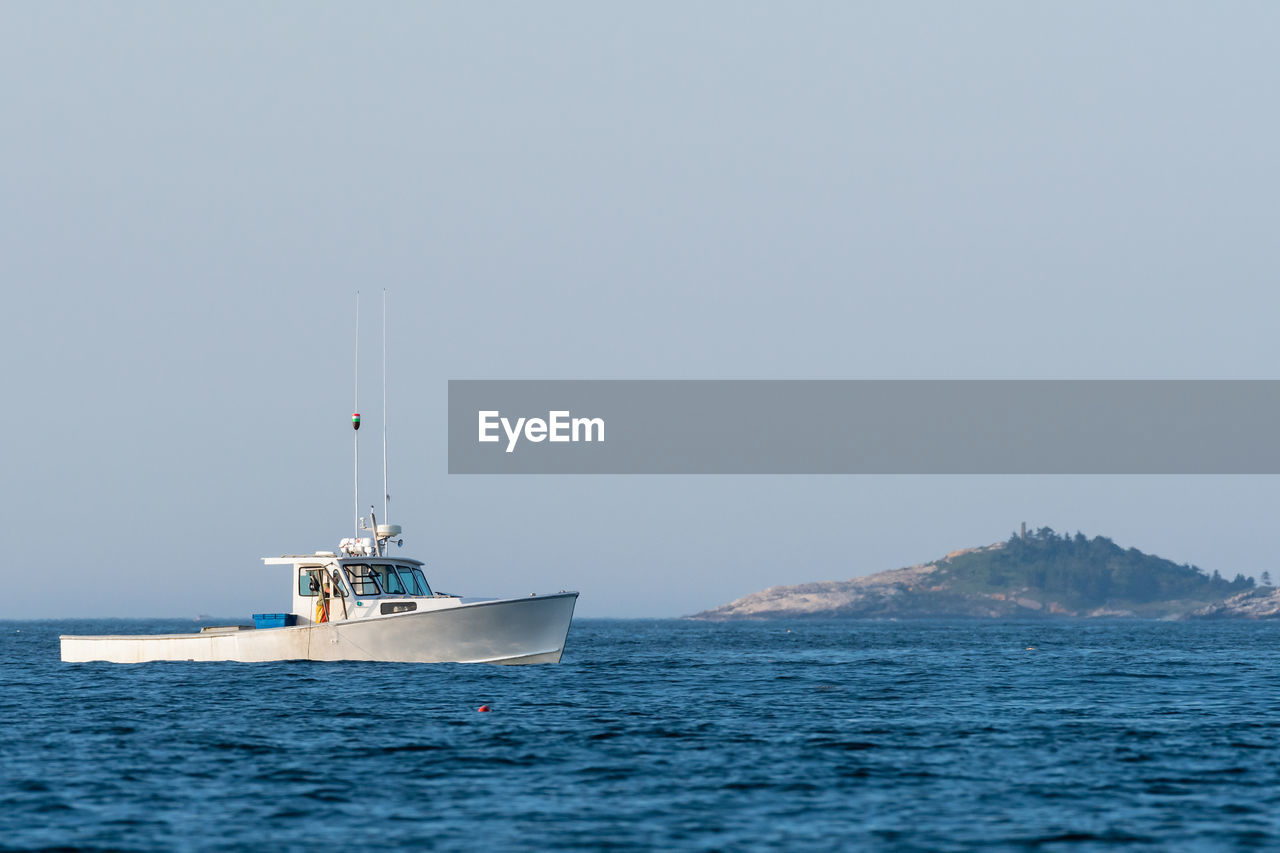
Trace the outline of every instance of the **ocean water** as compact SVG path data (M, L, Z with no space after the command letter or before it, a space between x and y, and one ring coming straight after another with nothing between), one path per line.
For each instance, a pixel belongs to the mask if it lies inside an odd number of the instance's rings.
M1226 849L1280 847L1280 623L807 622L716 625L678 621L577 620L562 665L526 667L298 662L263 664L62 664L57 635L189 629L191 622L0 622L0 847L135 850L346 847L467 849L852 849L955 850Z

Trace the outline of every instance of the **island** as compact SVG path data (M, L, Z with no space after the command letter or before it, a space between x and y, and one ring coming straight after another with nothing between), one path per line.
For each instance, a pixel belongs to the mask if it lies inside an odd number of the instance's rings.
M920 618L943 617L1002 618L1268 618L1280 616L1280 589L1271 587L1268 573L1263 573L1261 585L1240 573L1228 580L1215 571L1210 574L1193 565L1181 564L1131 548L1122 548L1107 537L1059 534L1047 526L1028 533L1025 524L1006 541L957 550L936 561L852 579L772 587L689 617L709 621L789 618Z

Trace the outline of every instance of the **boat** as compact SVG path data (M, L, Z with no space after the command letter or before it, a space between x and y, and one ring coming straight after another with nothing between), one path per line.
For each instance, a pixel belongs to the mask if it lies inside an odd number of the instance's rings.
M438 662L513 664L557 663L561 660L578 594L564 591L511 598L472 599L432 590L418 560L386 555L387 540L400 532L398 525L378 525L376 537L342 539L339 551L262 558L267 566L288 566L293 606L289 613L254 614L254 625L207 626L197 633L60 637L63 662L237 661L255 662L284 660Z
M261 558L267 566L286 567L292 605L290 612L254 614L254 625L206 626L196 633L60 637L63 662L235 661L252 662L293 660L521 664L557 663L561 660L578 595L571 591L492 599L467 598L434 590L424 574L422 561L390 555L391 546L403 547L402 526L379 522L371 506L368 523L357 517L355 535L341 539L337 550ZM355 430L357 508L359 476L358 405L351 419ZM384 496L387 502L385 422L385 295L384 291Z

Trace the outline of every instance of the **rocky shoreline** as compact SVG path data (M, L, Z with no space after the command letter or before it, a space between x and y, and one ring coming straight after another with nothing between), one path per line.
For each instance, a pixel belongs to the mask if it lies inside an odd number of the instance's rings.
M1259 619L1280 618L1280 588L1261 587L1225 596L1208 595L1209 589L1197 589L1193 595L1155 600L1128 600L1120 598L1088 602L1022 584L1001 585L964 568L968 563L1004 548L1007 542L956 551L939 560L843 581L827 581L771 587L688 617L695 620L714 621L814 618L1026 618Z
M1188 615L1194 618L1204 618L1208 619L1221 618L1267 619L1280 617L1280 588L1272 587L1265 587L1232 596L1222 601L1199 609Z

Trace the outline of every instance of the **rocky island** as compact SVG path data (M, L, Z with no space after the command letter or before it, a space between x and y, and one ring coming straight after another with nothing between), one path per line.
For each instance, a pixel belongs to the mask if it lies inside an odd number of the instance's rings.
M955 617L996 618L1051 617L1206 618L1263 618L1280 616L1280 589L1255 586L1254 580L1237 573L1232 580L1130 548L1122 548L1107 537L1059 534L1047 527L1028 533L1025 529L1004 542L958 550L932 562L843 581L829 581L768 588L690 618L714 621L805 617L900 618Z

